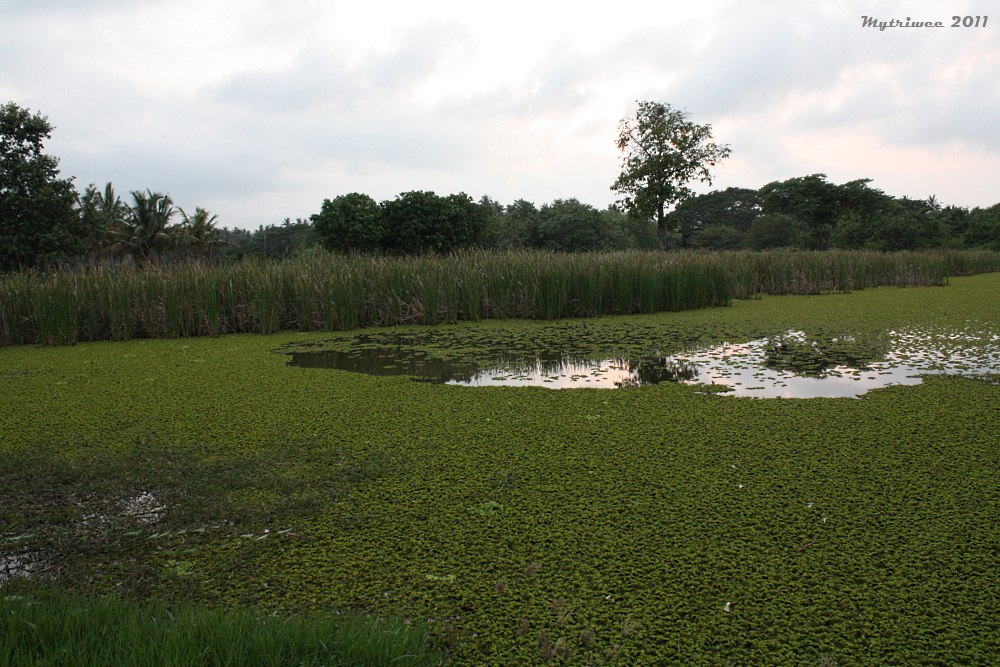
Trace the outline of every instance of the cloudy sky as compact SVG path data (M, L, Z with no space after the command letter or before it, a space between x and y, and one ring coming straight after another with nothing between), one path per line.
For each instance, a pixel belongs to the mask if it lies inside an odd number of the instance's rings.
M521 198L540 204L571 196L603 209L616 198L609 188L621 167L614 143L618 121L634 111L636 100L657 100L689 112L693 121L712 124L716 140L732 145L732 156L699 191L736 186L757 188L773 180L824 172L835 183L866 177L889 194L922 198L934 194L947 205L987 206L1000 202L1000 15L993 0L905 1L699 1L531 2L278 0L0 0L0 103L10 101L44 114L56 128L46 148L80 187L112 181L120 193L144 188L167 193L184 209L208 208L224 226L250 228L316 213L324 198L360 191L384 201L410 189L488 195L504 204ZM944 22L943 28L863 28L861 17ZM985 27L950 28L954 16L990 16Z

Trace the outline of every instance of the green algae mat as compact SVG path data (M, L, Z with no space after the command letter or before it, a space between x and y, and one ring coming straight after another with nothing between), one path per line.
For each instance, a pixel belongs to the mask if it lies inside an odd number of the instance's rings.
M68 348L0 348L0 583L21 577L58 581L69 587L296 613L324 610L365 613L426 623L454 665L752 664L833 665L988 664L1000 654L1000 386L996 366L924 377L921 384L878 388L855 398L769 399L729 396L692 384L668 382L620 389L459 386L289 364L292 350L350 346L358 332L85 343ZM434 331L454 357L503 341L538 341L605 350L644 348L674 354L695 343L737 343L798 331L818 340L858 342L848 355L877 358L893 331L931 332L939 356L968 358L971 347L994 360L1000 340L1000 273L953 279L944 287L879 289L806 297L773 297L691 312L556 322L493 322L391 330L406 335Z

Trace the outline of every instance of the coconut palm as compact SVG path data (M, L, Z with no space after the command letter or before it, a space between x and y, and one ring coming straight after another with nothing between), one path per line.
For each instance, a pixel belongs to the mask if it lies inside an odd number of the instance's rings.
M129 252L138 263L149 262L155 251L173 245L175 229L170 226L170 220L175 212L172 201L169 196L147 190L146 192L132 191L133 202L122 228L118 234L117 246Z
M87 230L89 250L93 252L102 252L113 248L116 243L129 215L130 209L120 198L115 191L110 181L101 192L92 183L84 192L80 201L80 209L81 221Z
M210 215L208 211L200 207L196 207L194 214L190 216L181 208L181 214L183 218L179 231L181 243L193 248L196 255L200 256L226 243L221 239L219 230L215 225L218 215Z

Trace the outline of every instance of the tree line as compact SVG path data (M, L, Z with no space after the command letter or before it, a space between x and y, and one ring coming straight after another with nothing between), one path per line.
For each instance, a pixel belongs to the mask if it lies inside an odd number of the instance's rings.
M443 195L413 190L381 202L356 191L324 200L317 214L249 230L220 227L217 216L197 206L191 214L175 205L169 195L146 189L121 197L109 182L101 190L92 184L79 194L70 179L59 178L58 159L41 151L53 128L45 117L10 103L0 107L0 272L64 262L125 261L141 264L157 259L200 257L228 259L250 256L286 258L319 245L333 251L396 254L446 253L469 248L504 250L537 249L566 252L669 248L736 249L871 249L887 251L939 248L983 248L1000 250L1000 204L984 209L944 206L933 195L924 200L894 197L872 187L868 178L834 185L821 173L772 182L757 190L733 187L695 196L686 184L692 177L711 184L708 168L729 155L729 147L711 143L710 127L691 124L683 113L659 103L640 103L634 118L623 119L616 144L622 152L622 174L612 187L623 199L601 210L571 197L540 205L521 199L505 205L486 196L476 201L464 193Z
M816 250L835 249L866 249L890 251L942 248L978 248L1000 250L1000 203L987 208L944 206L933 194L925 199L896 198L870 186L870 179L860 179L841 184L830 183L824 174L813 174L770 183L757 190L733 187L690 198L680 204L669 215L674 233L673 242L680 247L716 249L753 249L790 248Z

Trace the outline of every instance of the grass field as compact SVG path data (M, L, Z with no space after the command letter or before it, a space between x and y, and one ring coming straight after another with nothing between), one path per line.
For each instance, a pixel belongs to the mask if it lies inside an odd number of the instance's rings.
M1000 509L1000 390L995 375L982 379L931 376L921 386L880 389L857 399L759 400L709 395L675 383L621 390L454 387L288 365L281 344L329 338L332 333L286 333L0 348L0 489L0 546L6 567L67 589L281 616L354 612L427 627L429 647L442 651L453 665L746 664L838 665L989 664L1000 652L997 552ZM1000 332L1000 273L950 279L944 287L896 287L811 296L766 296L719 308L588 320L476 322L438 326L507 336L546 337L566 326L583 326L596 339L679 349L690 341L741 341L795 329L813 334L878 336L896 328Z

